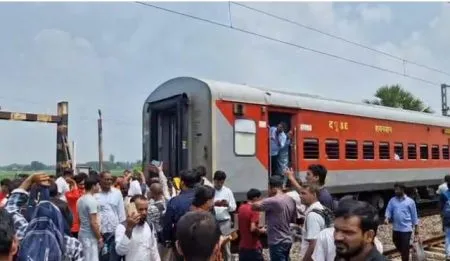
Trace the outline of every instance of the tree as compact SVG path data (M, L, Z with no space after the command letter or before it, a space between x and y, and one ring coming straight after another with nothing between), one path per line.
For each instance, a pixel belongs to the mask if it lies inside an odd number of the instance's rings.
M388 107L401 108L408 110L424 112L429 113L435 113L430 107L425 105L423 101L416 97L411 93L404 89L400 85L396 85L386 86L379 87L374 96L377 98L370 100L363 100L364 103L384 106Z

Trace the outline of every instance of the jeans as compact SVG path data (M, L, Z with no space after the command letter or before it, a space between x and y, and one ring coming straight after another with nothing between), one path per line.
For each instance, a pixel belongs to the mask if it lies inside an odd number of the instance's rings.
M240 249L239 252L239 261L264 261L261 249Z
M102 253L101 249L100 252L100 260L114 261L119 261L123 260L123 257L119 256L116 252L115 247L115 237L114 233L104 233L103 235L103 239L106 247L107 249L107 253ZM85 259L86 261L90 259Z
M269 245L270 256L270 260L273 261L288 261L290 260L289 256L291 247L292 247L292 243L280 243L273 245Z
M84 260L95 261L99 261L99 255L98 242L96 238L89 237L85 237L81 236L80 238L79 236L79 241L80 241L83 247Z
M409 261L410 248L410 244L411 236L412 232L405 232L393 231L393 237L392 237L394 245L401 255L402 261Z
M445 227L445 246L446 258L449 258L450 256L450 227Z
M228 242L223 245L222 244L222 249L223 260L226 261L231 261L231 248L230 250L231 244L232 243ZM225 220L227 221L218 221L218 224L223 235L224 235L229 231L230 231L232 226L232 222L229 220Z

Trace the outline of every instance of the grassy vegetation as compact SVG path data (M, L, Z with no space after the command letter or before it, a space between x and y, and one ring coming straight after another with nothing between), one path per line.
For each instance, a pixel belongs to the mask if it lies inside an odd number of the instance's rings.
M32 171L6 171L0 170L0 180L6 178L12 179L17 174L31 174L34 172ZM114 176L118 176L122 174L124 170L116 169L115 170L111 170L111 172ZM53 170L43 170L43 172L45 172L49 174L50 175L55 175L55 171Z

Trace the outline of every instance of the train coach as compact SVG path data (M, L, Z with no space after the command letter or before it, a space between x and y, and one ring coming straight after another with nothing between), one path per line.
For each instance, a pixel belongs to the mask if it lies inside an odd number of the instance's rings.
M143 164L157 158L165 162L164 169L170 175L176 175L181 170L203 165L207 168L210 175L216 170L224 170L227 174L227 185L234 191L237 201L243 201L249 188L257 188L266 192L271 163L269 128L283 121L293 133L290 157L291 165L301 177L305 176L309 164L323 164L329 169L325 186L336 197L346 194L353 194L361 200L366 200L382 210L391 195L394 182L402 182L412 191L415 199L424 201L434 199L437 186L448 172L450 165L449 147L450 129L450 120L442 116L393 108L334 100L305 94L276 91L242 85L185 77L180 77L169 80L157 87L146 99L143 110Z

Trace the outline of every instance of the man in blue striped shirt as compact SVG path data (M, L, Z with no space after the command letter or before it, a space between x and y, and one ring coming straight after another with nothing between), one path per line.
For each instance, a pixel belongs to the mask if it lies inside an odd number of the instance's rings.
M395 195L389 202L385 214L385 224L391 222L393 227L393 242L398 251L401 253L402 261L409 261L410 242L413 229L415 233L414 240L418 240L418 218L416 205L414 200L409 197L405 194L405 186L402 184L395 184L394 187Z

